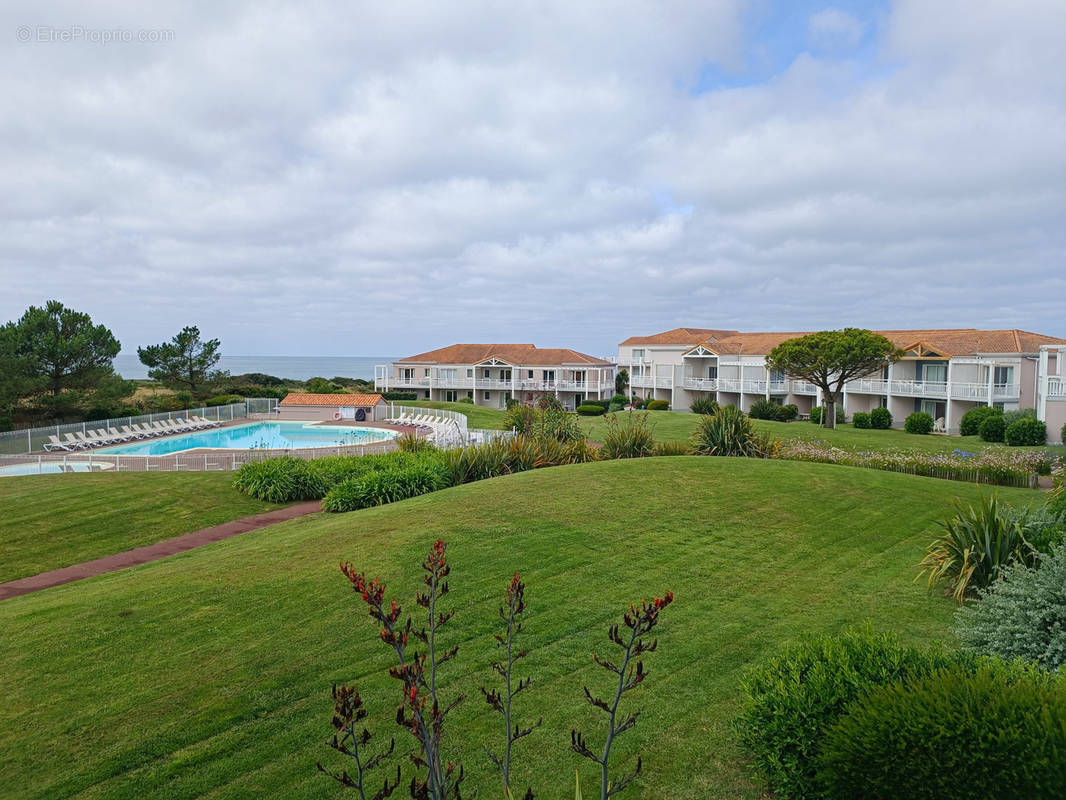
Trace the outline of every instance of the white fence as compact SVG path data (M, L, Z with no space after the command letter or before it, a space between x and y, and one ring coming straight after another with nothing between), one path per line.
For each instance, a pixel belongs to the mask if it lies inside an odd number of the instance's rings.
M191 415L201 416L211 420L228 421L246 418L252 414L265 414L273 412L279 402L273 398L249 398L243 402L223 406L205 407L142 415L64 424L4 432L0 432L0 455L23 455L43 451L51 435L63 439L63 434L86 433L93 430L179 418L187 418Z

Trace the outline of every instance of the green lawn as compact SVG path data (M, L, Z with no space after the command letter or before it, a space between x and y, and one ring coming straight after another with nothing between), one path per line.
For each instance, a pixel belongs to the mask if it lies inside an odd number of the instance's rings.
M974 451L989 447L1006 447L1002 445L984 442L975 437L909 434L900 429L880 430L855 429L851 424L843 424L833 431L808 422L783 423L755 420L756 425L783 439L821 440L842 448L857 450L873 450L889 448L949 453L956 449ZM655 411L650 413L650 421L654 424L655 438L659 441L688 441L700 420L698 415L685 412ZM504 410L476 407L469 404L420 401L409 405L451 410L467 414L471 426L490 429L502 427ZM595 441L602 441L606 423L604 417L581 417L581 424L589 438ZM1066 459L1066 446L1051 446L1044 448L1024 448L1029 449L1046 449Z
M0 479L0 583L142 546L277 507L243 495L231 488L233 472L202 472L198 473L140 473L27 476Z
M459 609L444 642L461 644L459 658L443 667L440 679L446 697L462 691L467 698L450 719L445 755L462 760L470 777L464 792L499 798L500 788L482 748L499 734L477 687L495 680L487 665L497 654L492 638L500 597L511 575L520 569L528 584L525 644L534 650L519 670L536 681L515 703L521 725L543 715L545 725L516 746L516 782L549 799L570 796L574 766L580 767L588 797L595 771L568 750L571 726L582 728L596 747L602 715L582 700L582 681L602 690L609 675L590 665L591 652L607 653L606 628L631 601L673 589L677 602L665 612L648 679L629 702L647 710L616 750L620 765L630 766L638 746L644 755L645 777L625 795L632 798L764 798L727 726L738 708L738 682L745 665L769 656L803 632L827 632L867 620L918 643L947 638L953 605L912 580L932 522L947 512L952 498L975 499L979 490L967 484L819 464L683 457L597 463L541 470L468 485L363 512L305 517L140 567L0 603L0 765L5 797L349 797L313 769L316 760L347 767L323 744L331 734L331 682L354 679L370 706L369 728L406 754L413 741L392 722L397 692L374 626L336 566L344 558L387 580L389 592L413 611L424 553L435 536L447 539L452 563L450 604ZM1004 499L1027 501L1031 492L1001 489Z

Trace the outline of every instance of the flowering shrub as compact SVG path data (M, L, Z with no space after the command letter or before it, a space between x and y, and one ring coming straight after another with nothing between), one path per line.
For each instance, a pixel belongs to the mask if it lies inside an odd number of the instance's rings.
M783 447L780 455L783 459L864 467L924 476L989 484L1023 487L1028 487L1034 474L1049 474L1053 465L1053 457L1047 451L1011 451L1001 448L989 448L976 453L955 450L950 455L900 450L889 450L856 452L833 447L823 442L792 440Z

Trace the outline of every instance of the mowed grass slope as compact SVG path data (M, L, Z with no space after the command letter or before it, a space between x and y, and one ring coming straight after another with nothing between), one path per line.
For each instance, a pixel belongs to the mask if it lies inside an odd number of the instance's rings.
M1002 444L984 442L975 436L914 435L900 429L880 430L856 429L849 423L840 425L831 431L809 422L784 423L761 420L754 420L756 426L784 440L793 439L825 442L834 446L852 450L873 450L896 449L950 454L955 448L971 452L991 447L1007 447ZM661 442L688 442L699 423L700 416L688 412L654 411L649 413L649 421L654 427L654 438ZM472 406L468 404L420 401L409 405L446 409L467 414L471 426L481 428L501 428L503 424L504 410ZM606 417L580 417L581 426L592 441L603 441L606 429ZM1066 457L1066 446L1050 446L1045 448L1006 448L1011 449L1046 449L1062 457Z
M9 581L135 548L279 507L240 494L232 488L233 473L203 472L199 473L137 473L28 476L0 479L0 582Z
M626 794L634 798L755 798L765 796L728 729L738 707L741 671L806 632L831 632L865 620L921 643L947 639L953 604L912 580L933 521L948 513L953 497L972 502L979 490L966 484L826 465L753 460L677 457L587 464L541 470L475 483L383 507L342 515L304 517L148 565L0 603L0 771L6 797L348 797L314 769L315 760L347 767L324 743L331 734L330 685L355 680L373 712L367 722L380 744L395 736L403 754L414 742L393 723L398 687L385 674L389 659L367 614L336 566L344 558L387 581L388 594L422 619L412 595L422 587L419 565L434 538L446 539L452 564L450 604L459 610L442 639L460 645L459 657L441 670L442 694L467 698L450 719L445 755L462 761L481 797L502 796L483 746L497 743L499 718L489 712L477 688L497 681L487 665L499 655L492 639L502 593L515 570L528 583L525 645L533 650L517 672L536 681L515 703L520 725L544 717L544 726L516 746L515 783L547 798L571 797L573 770L579 766L588 795L596 771L567 750L572 726L584 730L594 747L601 745L602 714L582 700L582 682L606 692L611 676L591 664L591 652L611 653L605 630L632 601L673 589L677 601L664 613L659 650L648 658L650 677L627 701L647 711L617 746L619 768L630 768L637 748L645 755L645 777ZM1028 503L1033 493L1002 489L1004 499Z

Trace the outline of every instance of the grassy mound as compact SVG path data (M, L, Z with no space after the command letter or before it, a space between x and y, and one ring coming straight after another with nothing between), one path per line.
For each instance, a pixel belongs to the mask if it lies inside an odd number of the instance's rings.
M678 597L658 631L661 643L633 705L647 709L636 729L618 744L621 765L642 751L646 776L626 794L634 798L761 798L728 726L738 709L741 671L805 632L831 632L865 620L919 643L947 637L954 604L912 581L933 521L947 512L952 498L975 501L975 486L829 465L674 456L545 469L476 483L353 514L302 518L136 568L0 603L0 769L7 794L31 798L83 796L344 797L312 767L318 758L330 764L331 682L357 681L371 711L368 726L405 753L413 742L392 723L396 688L383 674L389 658L337 565L344 558L386 580L389 593L414 612L423 554L436 536L447 539L452 566L450 603L459 609L446 638L461 645L459 658L442 669L444 692L468 695L451 723L465 735L446 739L450 757L462 760L481 797L501 794L482 745L496 742L498 721L480 697L477 686L490 684L499 598L516 569L527 582L526 640L533 652L521 666L536 682L516 703L517 714L545 725L517 746L516 786L532 782L539 796L567 797L575 766L592 786L590 767L567 750L571 726L598 732L599 714L582 699L581 684L602 687L605 673L591 664L591 651L604 651L606 628L631 601L672 589ZM1024 503L1032 493L1001 489L1002 498Z
M232 488L233 472L203 472L199 473L157 473L85 474L20 477L0 480L0 582L9 581L135 548L279 507L241 494Z

